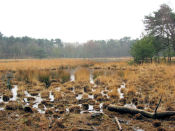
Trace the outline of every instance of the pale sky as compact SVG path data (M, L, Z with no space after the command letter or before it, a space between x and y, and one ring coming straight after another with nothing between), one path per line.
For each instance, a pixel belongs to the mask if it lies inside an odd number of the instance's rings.
M94 40L119 39L125 36L129 36L132 38L139 38L144 30L143 20L145 15L147 15L158 9L162 3L166 3L173 9L175 9L175 0L0 0L0 32L7 36L27 36L35 38L45 38L49 39L54 38L59 38L66 42L84 42L88 40Z

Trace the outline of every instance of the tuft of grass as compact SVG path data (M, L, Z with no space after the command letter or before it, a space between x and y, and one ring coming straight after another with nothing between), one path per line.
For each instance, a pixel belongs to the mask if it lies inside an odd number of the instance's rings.
M53 92L55 101L60 101L58 100L62 99L62 97L61 92L55 91Z
M78 69L75 73L75 80L79 82L80 81L89 81L90 80L89 75L90 77L90 73L88 69L85 68L82 68Z
M41 93L41 97L44 98L49 98L49 90L43 90Z
M123 78L124 76L124 71L122 70L120 70L117 72L118 76L119 76Z
M104 75L104 70L99 70L101 71L97 70L96 72L96 69L93 73L93 79L95 79L100 76L103 75Z
M58 72L62 83L68 82L70 79L70 73L69 73L66 71L60 71Z
M117 89L115 88L110 92L108 94L111 98L118 99L119 99L119 94Z
M38 75L38 80L41 82L45 84L46 88L48 88L51 84L50 77L50 73L47 71L40 71Z
M61 69L54 71L50 71L51 80L52 79L58 80L62 83L68 82L70 79L70 73L65 70Z
M72 106L69 108L69 109L71 113L78 113L79 115L80 111L80 106L76 105Z
M37 74L38 70L32 70L30 69L26 70L20 69L16 71L16 73L15 78L19 81L23 81L27 83L31 83L35 81L37 78Z
M86 99L88 98L88 94L83 94L83 98Z
M134 97L136 95L136 91L135 87L129 87L129 89L127 91L127 96Z

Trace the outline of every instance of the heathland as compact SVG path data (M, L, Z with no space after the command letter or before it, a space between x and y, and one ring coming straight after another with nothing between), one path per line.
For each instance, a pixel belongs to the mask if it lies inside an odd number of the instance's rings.
M131 108L132 109L140 109L148 112L153 113L159 102L160 98L162 98L159 106L157 112L175 111L175 105L174 101L175 95L175 64L159 63L150 63L138 65L132 65L128 63L128 59L119 60L117 59L102 59L98 60L88 59L64 59L38 60L32 59L30 60L1 60L0 63L0 123L0 130L81 130L118 130L118 128L114 118L118 118L122 128L125 130L174 130L175 126L175 118L173 115L162 119L158 119L148 118L139 113L137 114L113 112L108 110L108 106L113 105Z

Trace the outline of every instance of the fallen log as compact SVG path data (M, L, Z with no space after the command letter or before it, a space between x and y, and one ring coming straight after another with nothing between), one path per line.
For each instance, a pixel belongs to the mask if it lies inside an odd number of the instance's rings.
M175 115L175 111L158 112L157 111L155 115L155 113L151 113L143 110L130 108L128 107L113 105L109 105L108 108L109 111L112 111L122 113L128 113L134 115L139 113L145 117L150 118L156 119L160 119L168 117Z

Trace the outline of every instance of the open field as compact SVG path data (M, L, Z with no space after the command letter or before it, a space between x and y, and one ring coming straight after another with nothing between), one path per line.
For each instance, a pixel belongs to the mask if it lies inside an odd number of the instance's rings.
M162 96L162 99L157 112L171 111L175 111L175 64L158 64L154 63L150 64L134 65L129 65L128 63L129 57L123 60L111 59L99 59L56 59L38 60L34 59L28 60L0 60L0 130L69 130L76 131L80 130L87 131L96 130L113 131L118 130L118 128L114 118L118 117L120 124L124 130L146 131L167 130L175 130L175 116L167 117L159 120L144 117L140 114L121 114L117 112L108 111L109 104L132 108L133 109L140 109L153 113Z

